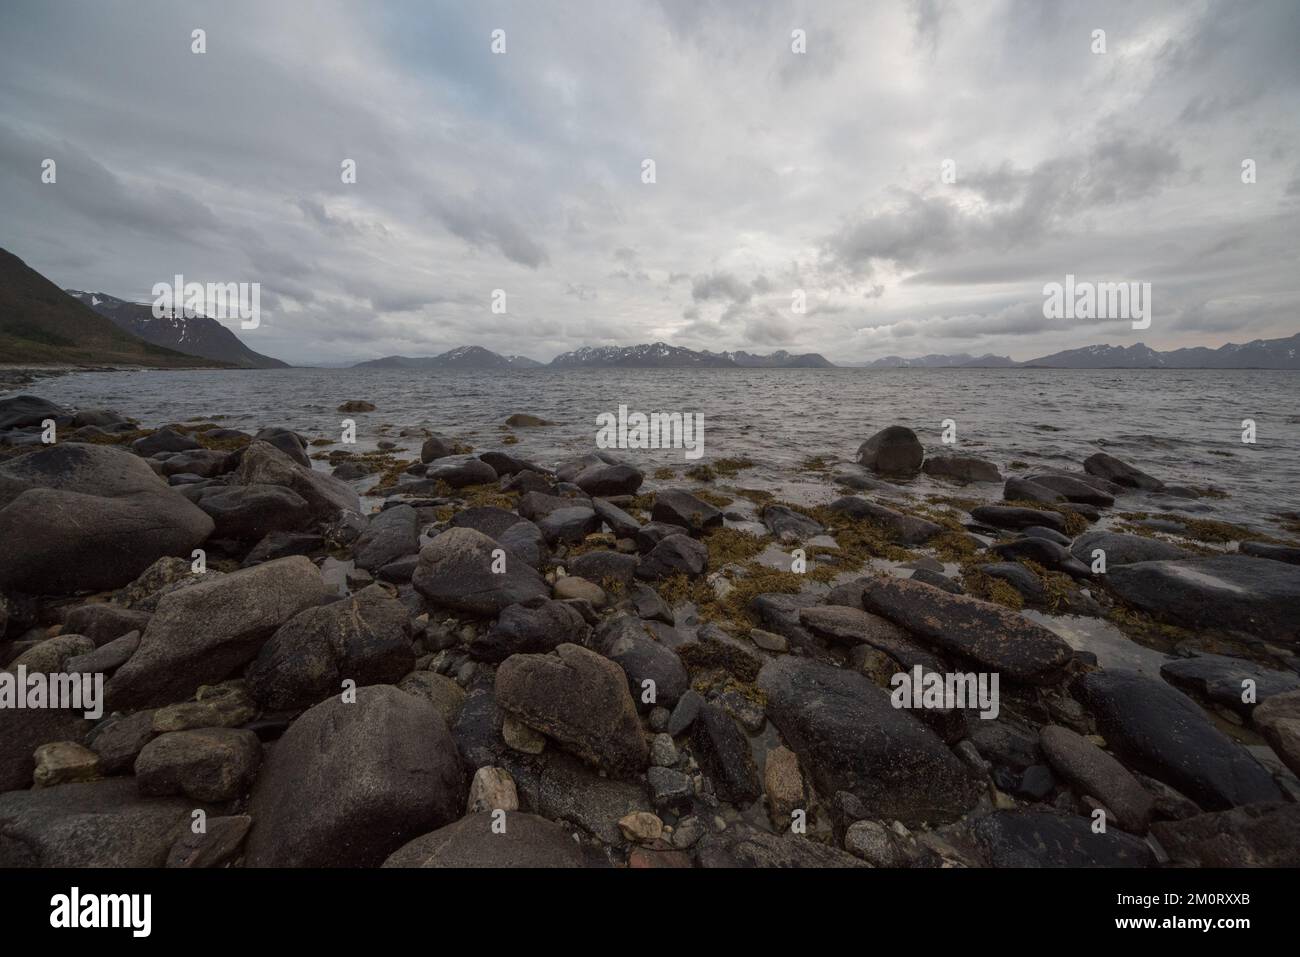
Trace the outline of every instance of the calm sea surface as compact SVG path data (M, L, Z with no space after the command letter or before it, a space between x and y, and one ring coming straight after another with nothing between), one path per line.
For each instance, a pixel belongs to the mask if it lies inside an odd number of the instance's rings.
M149 425L207 419L244 430L279 424L315 437L339 437L342 401L357 399L375 403L377 412L356 415L359 449L387 438L418 454L419 440L397 438L400 428L423 427L470 442L478 450L500 447L503 420L514 412L532 412L556 423L555 427L514 430L521 440L507 451L549 465L593 448L597 415L627 405L630 411L701 412L705 418L705 462L724 456L751 458L757 466L740 474L734 484L778 490L792 499L814 500L835 494L826 478L797 469L811 455L848 465L862 440L889 424L914 428L929 452L941 451L942 420L955 419L959 451L990 458L1005 472L1010 461L1074 469L1091 453L1104 449L1171 483L1217 486L1230 494L1226 500L1168 501L1167 507L1268 527L1280 512L1300 510L1300 373L1279 371L903 370L611 370L579 373L538 370L509 375L368 370L291 369L255 371L147 371L78 373L35 383L23 390L75 407L108 407ZM679 450L624 452L628 460L647 469L687 464ZM1257 443L1241 442L1243 418L1257 422ZM922 476L909 492L952 491ZM1000 497L1000 487L970 487L984 497Z

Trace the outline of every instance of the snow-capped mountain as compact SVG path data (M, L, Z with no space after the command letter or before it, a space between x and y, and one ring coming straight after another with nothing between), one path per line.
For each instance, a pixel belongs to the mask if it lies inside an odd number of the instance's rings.
M791 367L831 367L831 363L818 354L792 355L782 350L765 357L745 352L727 352L717 353L672 346L661 342L628 346L585 347L556 356L549 365L554 368L576 369L607 368L717 368L752 367L782 368Z
M987 354L977 357L963 353L952 355L933 354L914 358L905 358L897 356L888 356L870 362L854 364L869 368L913 368L986 367L1002 368L1016 366L1016 362L1008 357Z
M288 363L256 352L247 347L235 333L213 318L202 316L187 318L182 315L154 317L151 305L126 301L102 292L87 292L68 289L67 293L112 322L119 328L147 342L193 356L230 363L242 368L287 368Z
M390 356L354 364L352 368L375 368L465 370L523 369L542 367L542 363L523 356L503 356L479 346L462 346L431 357Z
M1142 343L1127 347L1100 345L1061 352L1025 362L1022 366L1064 368L1095 368L1222 369L1235 368L1300 369L1300 333L1291 337L1268 340L1256 340L1243 344L1230 343L1216 349L1204 347L1183 348L1164 352L1154 350Z

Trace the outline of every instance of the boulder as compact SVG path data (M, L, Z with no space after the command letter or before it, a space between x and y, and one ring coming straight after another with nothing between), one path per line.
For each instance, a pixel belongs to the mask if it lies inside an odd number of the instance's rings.
M701 500L687 491L680 489L666 489L656 493L652 513L653 521L679 526L686 529L692 534L697 535L710 528L723 527L724 517L719 510Z
M373 572L402 557L415 554L419 548L419 523L417 510L409 505L402 504L386 509L371 517L365 529L352 547L356 566Z
M845 790L860 800L872 816L900 820L910 826L923 822L938 823L954 820L973 807L981 790L975 777L934 732L908 712L893 708L888 694L863 675L800 657L782 656L765 663L758 677L758 686L767 696L767 713L812 780L819 795L832 795Z
M254 823L248 838L245 861L251 867L373 867L415 838L457 820L464 807L466 787L459 754L443 720L431 703L394 687L381 685L358 689L355 703L345 703L338 695L316 705L294 722L268 755L248 807Z
M1300 565L1300 547L1251 541L1240 542L1238 549L1241 554L1283 562L1295 565Z
M856 520L865 520L882 528L890 541L902 545L917 545L926 543L944 531L943 526L927 520L902 513L855 496L847 496L832 502L829 508Z
M440 534L421 550L419 562L412 577L412 584L426 599L438 605L475 614L495 616L509 606L549 597L550 589L536 569L506 552L503 574L493 573L494 554L501 546L486 535L469 528L452 528Z
M438 459L436 465L430 467L425 474L426 481L430 483L442 482L452 488L456 488L493 483L497 481L498 475L491 465L479 458L469 455L455 455Z
M595 497L592 501L592 506L598 516L611 530L617 537L624 538L633 537L640 528L640 523L628 513L604 499Z
M1228 628L1275 641L1300 642L1300 566L1235 554L1199 558L1139 562L1108 570L1107 580L1111 590L1132 605L1160 619L1194 629Z
M1113 815L1121 828L1137 835L1145 834L1155 802L1153 797L1122 764L1083 736L1065 727L1050 725L1042 728L1039 735L1039 745L1055 772L1069 783L1080 796L1090 796L1101 802Z
M1055 633L1002 606L961 595L955 595L908 580L885 578L867 581L863 590L863 603L865 608L901 626L929 643L973 661L1012 680L1036 684L1049 683L1057 678L1073 656L1071 648Z
M693 750L697 760L710 781L717 796L742 808L756 801L762 792L762 786L746 734L728 713L715 704L704 704L693 724L692 740Z
M259 441L267 443L285 454L291 461L306 469L312 469L312 463L306 451L304 438L289 429L274 426L261 429L253 438L253 441Z
M762 511L763 523L774 536L780 537L788 533L799 541L822 534L824 530L823 526L813 519L786 506L775 504L768 504Z
M1036 473L1026 476L1026 479L1038 486L1060 494L1067 501L1104 507L1108 507L1114 504L1114 496L1079 478L1057 473Z
M1093 552L1098 549L1104 550L1107 569L1140 562L1169 560L1193 557L1192 553L1174 544L1143 536L1098 529L1083 533L1072 543L1071 552L1081 562L1090 568L1094 560Z
M165 733L155 738L144 747L135 763L136 780L142 794L159 796L181 794L199 801L222 802L231 800L243 794L251 783L261 760L261 743L252 731L230 728L205 728Z
M238 483L244 485L278 485L291 489L307 502L313 517L319 520L332 520L343 514L360 512L360 501L356 491L344 481L302 465L280 449L266 441L255 439L243 452L237 476Z
M966 483L975 482L999 483L1003 480L998 468L992 462L972 456L953 454L942 454L926 458L922 468L925 473L934 477L947 478Z
M71 417L71 413L66 409L48 400L28 394L24 394L0 399L0 431L38 426L47 418L58 420Z
M252 484L231 486L218 486L202 489L195 503L214 521L214 538L256 542L270 533L296 531L311 521L311 510L305 499L289 488L277 485Z
M1093 832L1091 818L1034 809L998 810L974 822L969 829L994 868L1059 867L1145 867L1154 864L1154 855L1145 842L1117 830L1098 834Z
M1241 804L1282 800L1282 793L1268 772L1243 748L1217 729L1194 701L1163 682L1130 670L1094 671L1082 677L1079 689L1107 742L1124 757L1128 766L1175 787L1206 809L1221 810Z
M481 506L466 509L455 514L450 522L450 527L470 528L499 541L502 535L513 526L525 520L511 511L493 506Z
M538 520L537 526L546 542L550 544L576 544L599 530L601 521L594 510L586 505L576 503L550 511Z
M1090 565L1078 560L1065 546L1044 538L1032 537L1023 537L1012 541L1000 543L991 547L991 551L1003 558L1013 561L1030 560L1048 570L1063 572L1075 578L1087 578L1091 574Z
M565 602L540 599L535 604L525 605L515 604L504 609L489 630L478 635L470 642L468 650L471 656L480 660L499 662L517 654L545 654L565 643L585 645L590 635L590 628L577 610Z
M422 445L420 459L425 463L449 457L456 454L456 442L436 433L426 438Z
M561 644L553 655L520 654L510 657L498 668L495 684L497 704L506 713L553 739L585 761L619 776L642 770L648 762L648 750L624 673L616 663L574 644Z
M643 474L638 470L630 466L622 464L613 465L603 463L587 467L571 480L588 495L601 496L634 495L644 480Z
M920 441L912 430L901 426L890 426L874 434L859 447L857 454L858 463L880 474L895 475L914 475L921 469L924 455Z
M696 577L702 574L707 567L708 549L704 544L681 533L666 536L643 557L636 571L636 576L642 580L657 581L679 574Z
M1274 696L1300 690L1300 677L1296 673L1268 668L1245 659L1213 654L1205 654L1187 658L1178 658L1161 665L1160 672L1162 678L1171 684L1198 697L1248 717L1257 706ZM1247 680L1251 683L1253 693L1250 701L1243 701Z
M116 672L104 691L113 709L132 709L185 700L201 685L218 682L255 657L266 640L281 625L303 610L328 601L331 595L317 568L305 557L293 556L205 580L163 596L143 635L136 653Z
M190 436L179 432L171 428L166 427L132 442L132 448L139 456L148 458L163 453L174 453L203 448L201 444Z
M677 653L654 638L641 620L628 614L606 620L595 636L594 647L604 656L617 664L626 675L629 690L639 709L647 712L657 705L672 708L689 687L690 683L687 671ZM646 681L653 682L654 696L648 701L646 694Z
M1108 454L1098 452L1086 459L1083 464L1085 472L1121 486L1146 490L1158 490L1164 487L1164 483L1131 465Z
M1066 520L1059 512L1011 506L988 505L974 507L970 512L972 518L981 523L998 528L1017 530L1033 526L1042 526L1063 534L1066 530Z
M394 852L384 863L383 867L466 868L574 868L585 866L581 850L564 827L533 814L515 812L506 815L504 830L494 828L494 815L488 812L469 815L456 822L415 839Z
M0 792L31 787L35 766L34 753L39 746L56 741L81 741L94 723L83 717L84 711L52 709L34 709L12 710L6 709L0 714L3 730L0 734Z
M357 686L398 683L416 664L410 636L410 613L403 604L378 585L370 585L349 598L303 610L279 627L261 648L248 674L249 690L255 700L267 710L288 710L307 707L342 691L342 680L353 680Z
M168 488L142 459L120 449L96 445L62 443L0 463L0 541L24 543L21 548L0 549L0 588L42 594L113 588L127 583L164 555L185 555L204 541L213 530L213 521L185 498Z
M1265 803L1198 815L1180 820L1160 822L1153 825L1152 831L1171 859L1178 865L1208 868L1275 867L1295 868L1300 865L1300 805L1293 803Z

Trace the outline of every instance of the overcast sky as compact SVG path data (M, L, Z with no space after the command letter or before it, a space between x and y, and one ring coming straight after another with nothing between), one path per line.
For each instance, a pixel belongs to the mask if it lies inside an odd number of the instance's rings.
M817 351L836 361L962 352L1026 358L1098 342L1168 348L1293 335L1300 327L1300 2L778 2L682 0L574 2L83 2L5 0L0 6L0 243L58 284L148 302L153 284L181 272L188 280L262 283L262 328L238 333L252 348L296 363L432 354L466 343L544 360L573 347L665 340L688 348ZM1043 318L1043 286L1070 273L1084 280L1152 282L1152 326ZM57 160L57 183L40 183L41 161ZM506 290L507 315L490 312L492 290ZM191 53L193 29L206 30L207 53ZM356 160L357 183L341 182L342 160ZM505 30L506 54L491 53L492 30ZM806 31L806 54L792 53L792 30ZM1255 160L1257 183L1242 183L1242 160ZM792 311L793 290L806 290L807 313ZM642 183L642 160L654 159L656 183ZM1106 53L1093 53L1093 30L1105 30ZM955 164L956 183L943 182L943 161Z

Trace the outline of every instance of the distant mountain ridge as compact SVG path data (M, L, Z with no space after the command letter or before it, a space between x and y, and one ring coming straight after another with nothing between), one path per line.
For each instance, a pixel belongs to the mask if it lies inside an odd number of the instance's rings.
M242 368L288 368L288 363L260 354L249 348L230 330L215 319L200 315L188 318L183 315L155 317L151 305L127 301L101 292L89 292L67 289L68 294L111 321L121 329L147 342L186 354L227 363Z
M556 356L548 365L522 356L503 356L478 346L463 346L432 357L391 356L352 364L352 368L445 369L477 370L551 368L564 369L643 368L830 368L834 365L817 353L793 355L783 350L764 356L741 351L716 353L671 346L663 342L631 346L584 347Z
M138 338L68 294L7 250L0 249L0 361L13 362L124 365L173 368L226 367L229 363L188 355Z
M1096 369L1220 369L1248 368L1300 370L1300 333L1290 337L1268 340L1256 340L1243 344L1230 343L1215 349L1204 347L1183 348L1161 352L1139 342L1130 346L1095 345L1063 351L1022 362L989 354L975 358L967 354L931 355L907 359L895 355L853 365L867 368L1035 368Z
M523 356L503 356L479 346L462 346L432 357L390 356L353 364L351 368L436 369L455 369L476 370L540 368L544 364Z

